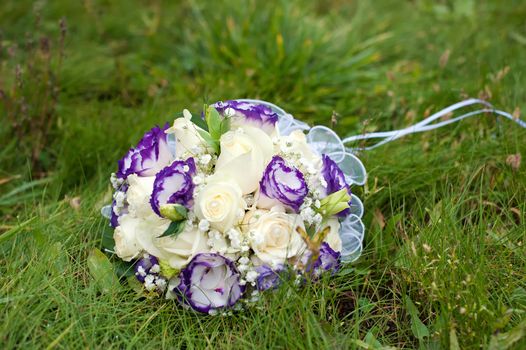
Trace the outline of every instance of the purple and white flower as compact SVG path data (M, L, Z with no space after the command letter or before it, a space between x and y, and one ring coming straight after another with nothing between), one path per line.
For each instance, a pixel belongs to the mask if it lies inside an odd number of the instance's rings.
M341 253L337 251L333 250L327 242L323 242L320 247L318 254L318 256L314 261L312 251L306 251L304 255L301 260L305 267L305 272L312 277L319 277L322 273L327 272L335 273L339 270L341 263Z
M284 159L279 156L274 156L264 171L263 177L260 182L260 197L257 204L261 208L270 208L275 205L280 203L297 212L302 204L308 192L307 184L301 171L291 166L287 166Z
M265 105L261 104L256 104L243 101L231 100L223 102L216 102L213 106L221 115L232 117L232 125L243 124L249 124L262 129L266 132L270 134L274 133L276 123L278 122L278 116L272 109Z
M240 286L240 274L236 267L232 261L218 254L210 253L202 253L195 256L181 272L179 277L180 282L175 292L180 295L181 302L192 307L196 311L207 313L232 307L241 297L244 291L244 286Z
M270 289L274 289L278 287L281 281L279 272L283 269L279 268L274 270L267 265L261 265L256 268L256 272L259 274L256 280L256 286L259 291L264 291Z
M193 158L189 158L184 161L181 160L175 161L170 165L164 168L156 175L154 183L153 190L150 200L151 207L157 215L161 216L160 211L161 205L168 204L173 204L177 203L189 208L193 205L193 193L195 186L192 178L196 172L196 166Z
M322 171L322 175L324 179L327 184L326 191L326 195L329 195L342 189L346 188L350 196L351 190L349 185L345 179L345 175L342 170L337 163L332 160L329 156L324 154L322 157L323 164ZM350 207L338 213L338 217L347 216L350 212Z
M322 272L326 271L330 271L334 273L338 271L340 267L341 253L336 251L332 249L328 243L323 242L320 248L319 253L317 260L313 263L312 267L313 271L317 271L317 270Z
M118 178L125 178L131 174L136 174L140 176L153 176L161 169L169 164L173 159L173 155L168 145L167 136L165 132L169 127L168 123L162 128L157 126L153 128L145 134L136 147L130 149L124 157L118 161L118 170L116 174Z

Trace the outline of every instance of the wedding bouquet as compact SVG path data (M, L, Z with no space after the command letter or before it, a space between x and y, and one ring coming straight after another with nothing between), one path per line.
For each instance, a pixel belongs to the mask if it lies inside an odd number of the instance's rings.
M233 100L205 106L203 113L197 116L186 110L170 124L153 127L118 163L118 171L110 176L114 191L112 205L102 209L113 228L114 248L107 250L128 263L146 293L176 299L183 305L203 313L214 313L234 307L241 300L252 300L260 292L276 288L284 278L317 279L323 273L335 273L342 263L355 260L361 253L364 227L361 221L363 206L359 198L351 193L351 185L364 185L366 174L363 165L343 144L339 137L329 128L318 126L311 128L275 106L261 101Z

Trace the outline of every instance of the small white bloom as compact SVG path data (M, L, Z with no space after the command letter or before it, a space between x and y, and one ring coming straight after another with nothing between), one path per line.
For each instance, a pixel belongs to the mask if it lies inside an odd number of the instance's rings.
M236 112L233 108L229 107L230 108L225 109L224 114L225 116L230 117L234 116Z
M210 223L205 219L203 219L199 221L199 223L198 227L200 231L205 232L209 230L210 228Z
M167 284L166 280L163 278L158 277L155 279L155 283L159 289L164 290Z
M118 207L124 206L123 205L123 203L126 197L126 193L121 191L116 191L113 196L114 200L115 198L116 204L114 204Z
M137 269L137 274L138 272L139 276L146 276L146 272L144 268L142 268L144 267L139 265Z
M197 175L195 175L192 179L192 180L194 184L195 185L199 185L203 183L203 178L201 176Z
M211 161L212 157L210 154L206 154L202 155L199 159L199 162L204 165L206 165Z
M160 266L159 264L155 264L150 268L150 272L153 273L159 273L160 271Z
M313 202L311 198L309 197L305 197L303 204L300 207L301 211L302 210L306 208L311 206Z
M110 181L112 185L113 188L116 189L120 187L124 181L124 179L118 178L115 173L112 173L110 177Z
M155 279L155 276L153 275L148 275L145 277L144 284L145 288L149 291L156 289L156 284L154 283Z
M316 214L312 208L311 207L307 207L300 212L300 215L303 220L309 224L312 224L314 221L314 217Z
M248 272L247 271L246 278L247 282L251 282L249 283L255 282L258 276L258 273L256 271L252 270Z
M316 224L320 224L322 220L323 219L321 214L319 213L318 213L314 215L313 219L313 223Z
M242 242L241 232L238 230L234 228L231 229L226 232L229 239L230 239L231 247L235 249L235 250L239 250Z
M211 250L221 254L227 253L226 252L228 248L228 245L226 241L222 236L219 231L215 230L210 230L208 234L209 237L208 242L209 247L210 246Z

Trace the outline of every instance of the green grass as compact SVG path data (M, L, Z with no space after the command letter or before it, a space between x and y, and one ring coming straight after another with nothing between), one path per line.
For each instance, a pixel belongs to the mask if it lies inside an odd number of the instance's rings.
M185 108L198 111L203 102L248 97L273 101L304 121L328 125L334 110L339 116L335 129L342 136L403 127L467 96L486 98L498 108L512 112L526 111L526 4L522 1L427 0L331 1L164 1L9 1L0 4L0 307L0 342L3 348L367 348L393 347L406 348L526 348L526 215L526 175L524 161L516 171L505 161L510 154L526 154L526 131L505 120L498 122L490 115L431 132L405 138L360 155L370 174L366 187L356 190L366 203L364 256L337 275L300 289L288 285L263 297L252 309L226 317L204 317L193 314L168 301L142 299L126 287L102 294L89 275L86 260L91 248L100 246L104 222L98 211L110 199L109 173L115 170L117 160L151 125L163 123Z

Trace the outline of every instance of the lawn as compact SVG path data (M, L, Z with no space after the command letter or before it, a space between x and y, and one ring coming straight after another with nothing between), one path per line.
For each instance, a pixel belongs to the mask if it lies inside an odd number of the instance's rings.
M332 125L341 136L405 127L451 104L469 97L480 97L517 116L526 114L526 1L500 0L254 1L126 1L122 0L36 1L3 0L0 5L0 339L3 348L244 348L323 349L327 348L526 349L526 168L519 155L526 156L526 130L507 120L488 114L434 131L410 136L359 154L370 174L366 186L352 189L364 200L366 232L362 257L336 274L300 288L288 284L266 295L249 310L228 316L204 317L182 309L172 301L143 299L126 285L102 292L88 271L87 258L92 247L101 247L102 233L107 224L98 211L111 200L110 173L116 170L116 161L152 126L170 121L184 108L199 112L204 103L236 98L258 98L273 102L310 124Z

